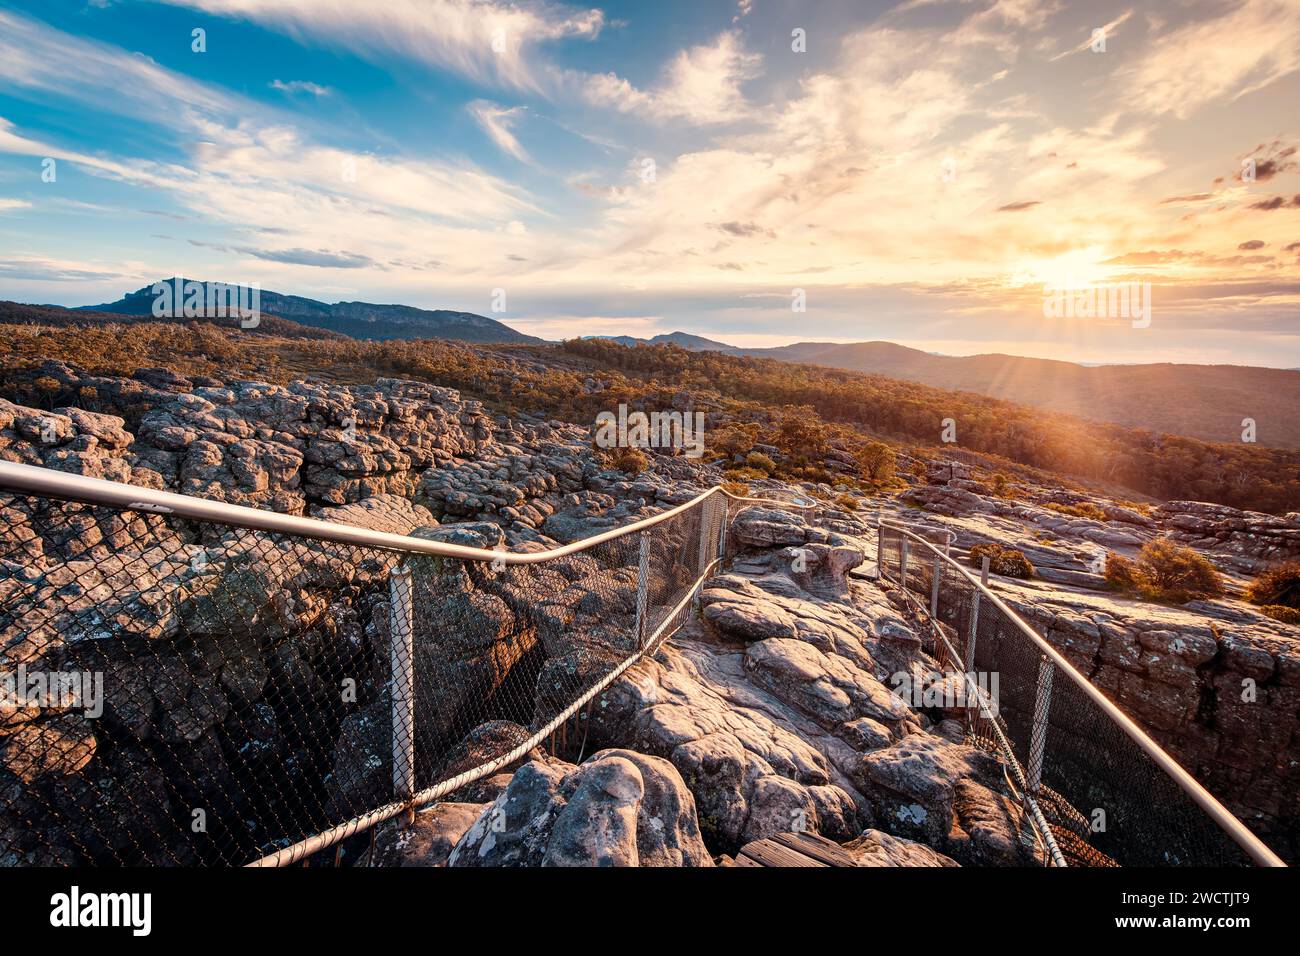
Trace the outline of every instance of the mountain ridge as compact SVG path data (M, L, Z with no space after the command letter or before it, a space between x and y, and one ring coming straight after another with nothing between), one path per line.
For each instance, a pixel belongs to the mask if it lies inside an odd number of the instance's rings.
M260 290L262 312L310 326L344 334L354 338L374 340L430 338L443 338L482 343L502 343L541 344L544 340L518 331L496 320L474 313L451 310L429 310L401 304L378 304L355 300L329 303L303 296ZM76 311L89 311L128 315L151 315L155 298L152 284L129 293L114 302L77 307ZM212 280L191 280L202 283L206 291ZM170 285L175 281L174 277L159 281Z
M1149 363L1126 365L1086 365L1072 361L1021 356L995 352L955 356L932 353L881 340L847 343L805 341L777 347L743 348L680 332L647 340L626 336L615 339L625 345L648 344L677 337L715 344L692 349L870 373L1017 402L1047 410L1072 413L1088 419L1221 442L1242 442L1249 419L1254 422L1256 442L1273 447L1300 448L1300 374L1295 370L1231 364Z

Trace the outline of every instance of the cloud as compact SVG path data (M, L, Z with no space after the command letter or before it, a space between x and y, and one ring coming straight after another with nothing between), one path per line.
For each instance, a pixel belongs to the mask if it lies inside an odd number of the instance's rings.
M582 10L547 2L500 3L493 0L385 0L371 3L325 2L318 0L164 0L172 4L196 9L214 15L247 20L302 38L309 38L333 47L347 49L381 63L394 55L461 75L477 83L540 93L550 85L553 68L537 56L537 46L569 37L589 39L599 36L605 17L599 9Z
M1150 41L1135 65L1120 73L1120 86L1127 91L1126 105L1132 110L1150 114L1170 113L1186 118L1203 105L1216 100L1234 100L1264 88L1300 69L1300 5L1290 0L1244 0L1229 7L1222 15L1185 24Z
M1296 194L1289 202L1285 196L1276 196L1250 204L1248 208L1265 211L1272 211L1283 208L1288 207L1300 208L1300 194Z
M699 45L680 51L667 67L661 83L652 90L641 90L613 73L591 75L584 78L583 94L589 102L644 116L658 121L681 120L697 125L737 122L749 116L750 110L741 91L742 84L758 75L762 57L745 50L737 30L721 33L712 43Z
M483 100L478 100L468 104L467 109L496 145L504 151L522 162L529 162L529 157L511 130L511 126L525 111L523 107L514 107L508 108Z
M1260 249L1266 246L1265 242L1261 240L1249 240L1239 244L1237 248L1243 251L1251 251Z
M28 89L53 92L72 97L115 115L127 115L176 126L188 126L194 116L234 115L251 116L258 112L251 102L166 69L143 55L129 53L115 46L71 35L29 18L0 10L0 80Z
M1022 211L1040 205L1042 201L1018 201L1003 205L998 207L996 211L1000 212L1011 211Z
M248 247L240 247L240 251L262 260L319 267L350 268L372 267L377 264L369 257L361 254L296 248L283 250L264 250Z
M1253 168L1254 182L1267 182L1280 173L1292 171L1300 168L1300 164L1291 158L1296 154L1297 150L1295 146L1284 147L1278 139L1270 143L1258 145L1251 155ZM1246 167L1244 167L1235 172L1234 176L1239 182L1242 178ZM1263 158L1255 158L1261 153Z
M269 84L270 88L291 94L302 92L310 93L318 98L331 95L333 91L328 87L308 81L301 80L283 81L276 79Z
M32 204L25 200L0 197L0 214L19 209L30 208Z
M1129 20L1134 15L1131 9L1099 28L1104 42L1108 42L1116 33L1119 27ZM1095 41L1093 32L1090 31L1088 38L1077 46L1066 50L1051 58L1051 63L1073 54L1091 50Z
M122 272L102 270L90 267L82 263L38 257L19 257L0 261L0 275L12 281L78 282L108 280L122 279Z

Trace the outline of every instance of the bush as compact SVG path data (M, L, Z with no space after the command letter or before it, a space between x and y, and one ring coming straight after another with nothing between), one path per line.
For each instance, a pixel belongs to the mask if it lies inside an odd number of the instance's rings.
M619 450L612 462L612 467L620 471L637 476L648 467L650 463L648 456L637 448L628 447Z
M1218 597L1224 593L1223 581L1217 570L1207 559L1192 549L1165 539L1156 539L1144 545L1135 562L1114 553L1108 553L1105 568L1105 578L1113 589L1149 600L1182 603L1198 598Z
M1004 576L1019 578L1031 578L1034 574L1034 567L1020 550L1003 547L995 543L974 545L970 550L970 563L977 568L982 567L982 558L987 555L990 559L990 572Z
M1260 609L1266 616L1287 624L1300 626L1300 610L1295 609L1284 605L1264 605Z
M1010 483L1006 474L999 472L993 475L990 482L991 491L995 497L1007 497L1010 489Z
M766 475L770 476L775 472L777 467L775 462L768 456L759 452L750 452L746 458L746 466L750 469L762 472Z
M723 481L720 486L727 492L738 497L748 497L750 489L748 485L742 482L732 481Z
M1054 503L1048 503L1044 507L1064 515L1091 519L1101 521L1106 520L1106 513L1102 508L1091 502L1084 501L1074 505L1065 505Z
M767 477L766 473L753 468L745 467L740 468L732 468L724 471L724 478L735 481L743 481L760 480Z
M894 450L885 443L878 441L872 441L861 448L856 455L857 462L862 473L873 482L887 482L893 478L896 470L896 456Z
M835 504L842 509L849 511L857 511L859 506L857 499L851 495L847 494L841 494L835 500Z
M1246 598L1253 603L1264 606L1279 606L1300 611L1300 561L1293 560L1270 567L1257 576L1245 592Z

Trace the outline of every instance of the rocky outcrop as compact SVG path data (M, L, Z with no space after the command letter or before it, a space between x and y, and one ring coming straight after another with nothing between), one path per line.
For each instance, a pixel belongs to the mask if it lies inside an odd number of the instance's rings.
M576 767L558 762L531 761L517 771L507 786L456 843L447 861L452 866L711 866L713 861L701 838L693 798L676 769L667 761L628 750L605 750Z
M1255 573L1272 564L1300 558L1300 513L1278 516L1240 510L1228 506L1195 501L1175 501L1162 504L1158 510L1162 527L1170 537L1184 544L1211 552L1220 560L1243 572Z

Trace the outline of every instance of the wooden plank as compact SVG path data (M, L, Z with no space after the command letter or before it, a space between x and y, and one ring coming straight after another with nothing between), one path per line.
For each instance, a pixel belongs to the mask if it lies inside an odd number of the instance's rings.
M788 848L770 839L752 842L741 849L740 855L748 857L765 867L825 867L826 864Z
M757 867L761 868L762 864L746 856L742 853L734 858L734 866L741 867Z
M832 867L856 867L857 863L852 856L839 845L822 836L806 832L777 834L772 839L792 850Z

